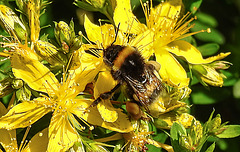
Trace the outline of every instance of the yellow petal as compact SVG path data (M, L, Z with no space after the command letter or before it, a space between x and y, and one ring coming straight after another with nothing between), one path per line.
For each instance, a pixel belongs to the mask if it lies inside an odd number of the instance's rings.
M49 138L48 140L48 128L45 129L33 136L30 142L29 143L29 147L31 152L42 152L47 150L48 142Z
M116 27L120 22L120 29L125 32L138 34L145 31L146 30L146 26L138 21L134 14L133 15L130 3L130 0L117 0L116 3L116 7L114 11L114 17L113 17Z
M71 78L69 86L71 86L74 84L78 84L74 86L76 91L76 92L80 92L84 90L87 83L88 83L92 82L101 68L102 66L102 58L98 58L90 54L85 53L81 53L80 57L79 55L80 60L78 62L80 63L73 63L78 65L79 66L74 69L74 68L69 71L71 74Z
M153 43L153 39L154 33L150 30L146 30L146 31L139 34L131 41L129 43L130 46L134 46L135 47L140 51L141 51L142 56L146 59L150 59L149 58L153 53L153 48L152 50Z
M189 82L189 80L187 77L187 75L184 69L181 65L166 49L166 47L161 47L163 48L159 48L159 51L155 51L156 53L156 60L161 64L160 75L163 80L164 81L171 85L177 86L181 87L188 86ZM158 49L157 47L156 49Z
M24 102L21 103L13 107L7 114L0 118L0 124L1 128L10 129L23 128L28 126L32 124L38 120L46 114L52 110L49 108L44 107L44 105L41 105L34 103L24 101Z
M177 16L175 15L178 15L181 10L182 2L182 0L169 0L167 1L163 3L162 3L155 8L154 10L157 14L158 13L160 12L159 16L163 17L167 17L169 19L173 19ZM163 18L158 19L160 20L161 23L161 19L162 19L166 20Z
M87 34L89 40L101 46L100 44L102 44L105 49L107 45L108 46L113 42L115 37L115 33L114 26L110 24L107 24L100 26L97 25L92 23L88 18L89 17L85 16L84 27Z
M131 123L128 118L127 115L121 112L121 108L116 110L118 114L118 119L114 122L113 123L109 122L105 122L102 118L96 107L95 107L89 108L91 105L93 101L94 100L80 99L75 99L75 103L72 109L73 113L77 116L83 119L89 123L93 125L95 125L103 127L110 130L119 132L123 133L132 131L133 129ZM90 109L89 110L89 112L86 112L85 108L88 108Z
M66 113L60 113L56 111L53 114L49 128L49 137L48 150L46 151L53 152L65 151L68 150L78 139L78 134L76 130L72 127L68 119L68 115L66 111Z
M18 145L17 147L17 141L12 139L14 139L15 138L16 140L16 130L10 130L4 129L0 129L0 136L1 134L0 142L1 144L7 152L15 148L17 149ZM0 117L7 113L7 109L5 107L2 103L1 101L0 104Z
M105 122L115 122L117 120L118 116L117 109L113 107L110 101L108 100L105 100L101 101L99 104L98 102L97 108L102 118Z
M0 140L0 144L2 145L6 152L9 152L13 150L13 149L17 149L18 147L16 139L16 130L10 130L4 129L0 129L0 136L1 136Z
M12 70L14 74L17 78L23 79L31 88L35 90L40 91L47 93L47 90L53 90L49 88L51 87L50 86L56 89L57 88L56 83L58 83L58 81L55 77L53 73L46 67L38 61L23 56L17 55L19 54L14 54L11 58Z
M110 72L108 71L110 70L106 70L105 68L105 70L101 72L98 74L98 78L95 84L94 91L94 95L95 99L99 97L100 95L100 94L111 91L111 89L112 89L116 86L118 82L114 80Z
M173 42L168 45L169 48L167 48L168 51L173 53L178 56L182 57L190 63L193 64L203 64L210 63L214 61L219 60L224 58L230 54L230 52L226 53L220 53L219 55L207 58L208 59L203 59L201 52L199 52L197 48L194 47L194 46L187 42L182 40L178 40Z

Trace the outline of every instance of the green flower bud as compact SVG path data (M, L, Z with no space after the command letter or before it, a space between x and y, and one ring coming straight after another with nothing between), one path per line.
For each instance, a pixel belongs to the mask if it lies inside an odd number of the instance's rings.
M103 8L105 3L105 0L91 0L87 2L91 3L90 4L96 8Z
M221 124L221 118L219 114L215 117L215 118L211 120L208 126L208 128L209 132L215 134L213 133L217 132Z
M55 36L58 42L61 44L61 41L63 41L67 43L68 45L70 44L71 36L71 32L69 27L68 24L62 21L58 22L60 23L55 23L55 29L54 33L55 31Z
M206 64L202 64L204 65L194 65L192 66L192 70L194 71L196 76L202 81L202 83L206 85L209 84L213 86L220 86L220 88L223 84L223 78L224 76L220 73L217 71L216 70L213 66Z
M71 50L78 50L81 46L82 44L82 40L78 38L75 38L72 43L71 48Z
M232 66L232 63L225 61L216 61L210 64L214 69L219 70L224 70L229 68L230 66L231 64Z
M62 21L58 22L60 23L55 23L55 36L57 41L61 47L61 49L65 55L66 54L69 53L70 50L76 50L80 48L81 44L81 40L76 37L75 35L74 28L74 24L72 20L69 25L66 23Z
M23 87L23 81L19 79L14 79L12 82L12 86L14 89L18 89L22 87Z
M74 4L80 8L84 9L88 11L98 11L102 13L107 16L110 21L113 22L113 10L114 10L116 6L116 2L113 0L75 0Z
M37 54L53 66L58 66L65 65L67 62L68 61L66 56L61 52L59 52L57 48L55 46L48 42L44 42L44 41L39 40L34 43L34 48Z
M105 5L105 0L81 0L83 1L79 0L75 0L74 4L81 8L86 9L84 10L95 11L100 11Z

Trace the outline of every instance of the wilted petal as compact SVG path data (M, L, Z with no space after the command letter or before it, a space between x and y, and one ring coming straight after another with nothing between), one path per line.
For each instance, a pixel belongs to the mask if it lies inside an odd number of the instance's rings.
M38 61L23 56L17 55L19 54L14 54L11 58L12 71L16 78L19 78L24 80L31 88L35 90L40 91L47 93L47 90L53 90L49 88L51 87L50 86L56 89L57 88L56 83L58 83L58 81L55 77L53 73L46 67Z
M0 124L1 128L7 129L11 129L22 128L26 127L32 124L38 120L46 114L52 110L49 108L47 108L42 105L30 102L27 102L25 101L13 107L7 114L0 118Z
M160 75L163 80L171 85L178 86L188 86L189 82L189 78L187 78L187 75L184 69L178 61L167 51L166 47L161 47L163 48L159 48L159 54L158 52L154 55L156 55L156 60L161 64Z
M49 141L48 136L48 128L45 129L35 135L31 138L31 142L29 142L29 148L31 152L42 152L47 150L48 142Z
M230 52L226 53L220 53L219 55L211 57L204 59L203 58L201 52L199 52L197 48L194 47L194 46L187 42L182 40L177 40L179 41L175 41L169 44L167 50L172 53L173 53L178 56L183 57L188 63L195 64L203 64L210 63L214 61L219 60L224 58L230 54Z
M159 128L166 129L170 129L174 122L178 122L180 123L186 128L190 127L192 123L192 120L195 119L193 116L187 113L178 114L175 112L169 112L171 113L167 113L159 116L159 118L155 119L155 123L154 121L156 127Z

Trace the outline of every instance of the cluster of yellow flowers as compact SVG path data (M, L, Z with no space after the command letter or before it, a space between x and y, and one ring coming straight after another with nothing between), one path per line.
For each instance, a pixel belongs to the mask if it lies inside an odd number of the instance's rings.
M132 12L130 0L117 0L112 6L113 16L110 20L112 24L97 25L93 23L85 16L84 26L87 36L88 45L82 42L83 35L79 31L79 36L75 35L73 21L69 25L62 21L55 23L55 29L56 45L50 43L45 35L40 37L40 16L48 2L41 0L16 0L21 17L17 16L11 8L5 5L0 5L0 23L10 36L1 36L2 40L1 45L5 50L0 52L0 56L10 60L11 64L11 76L1 82L1 98L13 91L12 97L7 108L0 102L0 142L6 151L43 151L56 152L69 150L82 151L109 151L103 146L110 146L101 142L114 140L125 139L126 145L119 148L131 151L147 150L146 144L151 144L173 152L172 147L149 138L154 133L149 130L149 124L152 120L157 128L170 129L175 121L189 128L193 123L198 132L203 128L193 116L186 113L187 104L183 102L190 94L189 83L190 79L178 59L182 60L189 66L189 70L196 74L202 82L215 86L223 86L223 76L218 70L227 68L227 62L219 61L231 53L224 53L204 59L197 48L182 39L195 33L187 33L193 25L189 25L194 18L189 19L190 13L182 16L182 0L170 0L153 7L152 1L148 3L142 3L143 12L147 23L141 23ZM129 117L124 108L124 102L114 102L109 99L101 101L95 106L90 105L103 93L112 89L117 83L112 77L109 70L103 61L103 50L113 43L117 45L134 46L139 50L146 61L153 57L161 66L159 73L162 81L167 87L172 99L167 101L173 103L165 103L164 98L157 101L154 112L146 114L150 119L144 120L133 120ZM48 127L32 137L30 142L18 146L16 139L16 129L29 127L27 133L32 125L49 113L51 114L50 123ZM97 126L116 132L113 136L95 140L90 136ZM3 84L7 85L12 88L6 94L6 89ZM116 28L119 24L118 34L116 36ZM206 29L198 32L206 32L210 29ZM20 89L20 95L15 92Z

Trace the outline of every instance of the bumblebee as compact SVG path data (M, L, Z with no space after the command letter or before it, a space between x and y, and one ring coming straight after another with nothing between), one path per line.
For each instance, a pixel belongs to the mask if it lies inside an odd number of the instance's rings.
M144 107L148 112L148 106L154 102L158 98L162 92L167 92L159 76L156 68L153 64L149 62L145 62L144 59L137 48L132 46L114 45L115 39L112 44L103 50L103 62L110 68L112 77L119 83L110 91L102 94L96 99L92 105L93 106L97 105L102 99L108 99L117 88L123 84L127 84L129 98L132 99L130 103L129 100L126 104L126 109L133 119L140 119L142 116L142 112L140 107Z

